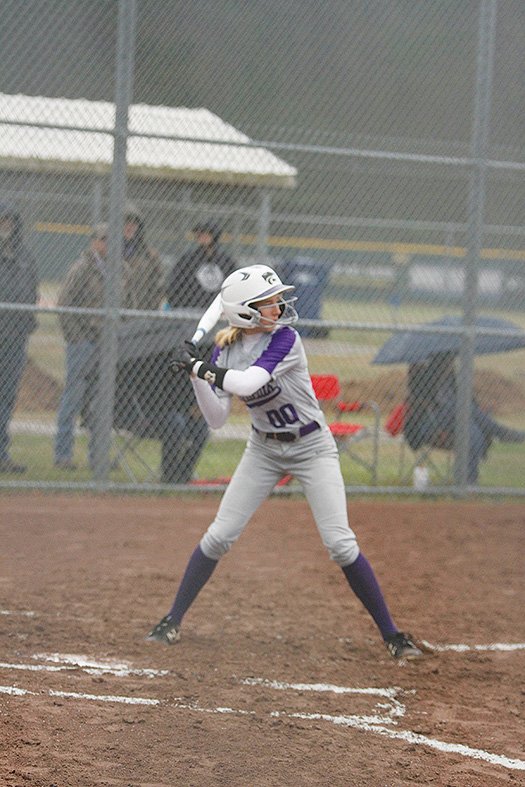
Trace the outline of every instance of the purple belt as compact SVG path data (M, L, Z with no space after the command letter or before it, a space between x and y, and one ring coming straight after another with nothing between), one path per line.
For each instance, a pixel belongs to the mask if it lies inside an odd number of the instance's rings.
M298 433L286 432L263 432L253 427L254 431L268 439L273 439L282 442L292 442L299 438L307 435L321 428L319 422L313 421L300 427Z

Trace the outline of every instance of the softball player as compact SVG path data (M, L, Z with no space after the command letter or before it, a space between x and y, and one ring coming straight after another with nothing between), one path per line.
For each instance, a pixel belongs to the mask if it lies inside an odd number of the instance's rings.
M291 325L297 320L297 314L286 294L295 288L284 284L272 269L264 265L254 265L236 270L225 279L221 291L222 311L230 326L217 333L215 350L210 363L195 359L196 352L181 351L173 362L174 368L190 373L198 403L211 429L221 427L227 419L233 395L237 395L249 408L252 430L245 451L222 499L217 515L191 556L171 610L150 632L147 639L171 645L179 640L183 616L213 572L219 560L238 539L253 514L284 474L291 474L300 482L313 514L321 538L330 556L341 568L351 588L372 616L391 655L396 659L414 659L423 654L410 635L399 631L393 621L371 566L359 548L355 535L348 524L346 497L337 448L313 391L301 338Z

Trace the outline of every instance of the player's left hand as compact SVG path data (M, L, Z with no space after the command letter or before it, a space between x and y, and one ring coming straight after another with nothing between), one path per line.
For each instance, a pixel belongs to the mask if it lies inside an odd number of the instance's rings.
M197 348L193 342L187 340L173 352L168 365L171 371L175 374L185 371L189 374L191 374L194 364L199 360Z

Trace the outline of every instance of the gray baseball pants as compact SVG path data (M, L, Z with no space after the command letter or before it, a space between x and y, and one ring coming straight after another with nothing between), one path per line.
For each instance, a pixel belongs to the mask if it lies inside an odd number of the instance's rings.
M203 552L209 559L218 560L226 553L240 536L255 511L270 494L278 481L286 474L292 474L301 485L315 520L321 539L331 558L340 566L350 565L358 558L359 550L356 538L348 523L347 505L337 446L329 430L325 428L292 442L280 442L272 440L252 431L242 458L221 501L216 517L201 540L200 545Z

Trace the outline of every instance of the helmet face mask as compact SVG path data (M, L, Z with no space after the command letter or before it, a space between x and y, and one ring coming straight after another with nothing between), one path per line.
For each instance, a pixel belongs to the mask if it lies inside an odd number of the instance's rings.
M221 300L223 315L232 327L251 328L261 326L267 326L272 323L271 319L262 316L257 308L257 304L276 295L282 295L293 290L293 286L283 284L276 272L266 265L258 264L236 270L224 280L221 290ZM283 298L277 303L281 308L281 315L274 324L289 325L297 322L298 316L292 304L297 299Z

